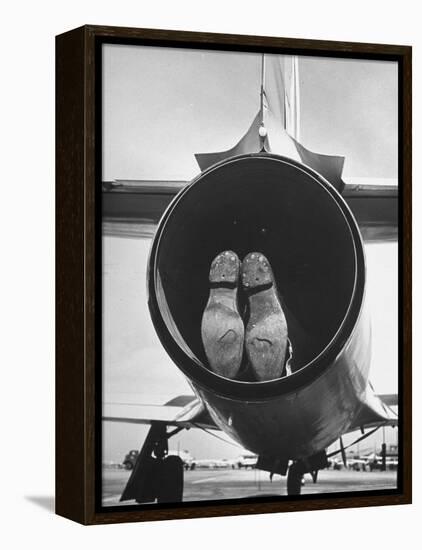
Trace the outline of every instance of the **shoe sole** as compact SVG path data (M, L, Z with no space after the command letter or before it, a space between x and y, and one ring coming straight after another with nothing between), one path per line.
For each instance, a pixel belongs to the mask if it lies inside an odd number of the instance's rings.
M283 373L288 345L288 333L286 319L278 297L274 276L269 262L263 254L255 252L247 255L242 263L242 283L244 291L248 297L249 313L249 318L245 332L245 346L250 365L258 381L266 381L280 378Z
M209 298L202 317L201 330L202 340L210 369L217 374L227 378L234 379L238 373L242 362L244 339L244 326L238 310L238 288L240 268L240 261L236 253L229 251L223 251L212 262L209 275L210 289Z

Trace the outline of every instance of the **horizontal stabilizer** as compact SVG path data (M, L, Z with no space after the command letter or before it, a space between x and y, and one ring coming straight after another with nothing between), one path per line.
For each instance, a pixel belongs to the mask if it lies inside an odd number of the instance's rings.
M127 182L119 181L113 182L105 182L103 192L103 234L123 237L153 237L158 221L172 200L189 182L185 181L176 181L171 187L168 181L137 181ZM349 206L359 225L363 239L367 242L389 242L397 240L398 230L398 187L394 185L346 184L342 196Z

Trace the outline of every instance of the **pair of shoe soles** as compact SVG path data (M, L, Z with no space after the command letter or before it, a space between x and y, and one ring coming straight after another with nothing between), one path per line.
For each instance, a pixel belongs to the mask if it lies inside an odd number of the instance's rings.
M253 377L260 382L278 378L282 375L288 346L287 323L278 296L273 273L269 262L265 256L257 251L247 255L242 263L235 252L229 250L218 254L211 264L209 276L210 288L209 298L202 317L201 333L205 351L211 371L230 379L236 379L241 369L243 354L245 349L249 367L253 372ZM245 326L239 311L239 289L240 283L247 298L248 319Z

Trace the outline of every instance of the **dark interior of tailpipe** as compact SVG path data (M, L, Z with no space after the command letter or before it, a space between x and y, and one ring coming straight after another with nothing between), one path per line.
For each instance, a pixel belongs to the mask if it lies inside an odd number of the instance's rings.
M305 366L324 350L338 330L347 312L353 292L356 272L355 248L348 223L332 195L312 175L295 165L275 157L244 157L223 165L202 175L172 206L159 236L157 251L151 267L155 281L157 301L163 318L173 338L188 355L195 355L206 369L207 364L200 332L202 314L207 301L209 289L208 278L210 263L219 252L227 249L235 251L241 259L252 250L262 252L271 263L286 316L294 354L292 367L295 371Z

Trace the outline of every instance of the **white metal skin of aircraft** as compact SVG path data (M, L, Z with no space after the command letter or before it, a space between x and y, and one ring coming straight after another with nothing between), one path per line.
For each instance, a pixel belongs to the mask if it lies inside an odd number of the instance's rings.
M199 427L221 430L259 457L257 468L288 476L288 494L300 494L302 475L327 466L326 448L347 432L379 425L397 425L397 416L373 391L368 380L371 352L370 324L365 299L365 261L363 243L357 222L341 194L317 172L298 161L263 151L228 158L208 168L176 195L159 222L150 251L148 282L150 313L159 338L170 357L187 378L196 395L168 403L159 416L144 415L141 409L136 413L105 406L105 420L151 424L151 428L121 500L172 502L183 499L183 469L176 457L166 457L168 438L184 428ZM292 374L266 382L234 380L220 376L209 369L200 334L201 319L208 295L208 272L211 261L220 251L234 250L242 258L252 251L262 252L271 262L286 317L293 349Z

